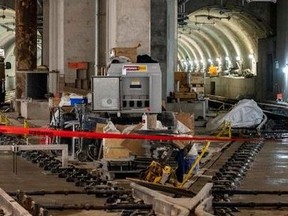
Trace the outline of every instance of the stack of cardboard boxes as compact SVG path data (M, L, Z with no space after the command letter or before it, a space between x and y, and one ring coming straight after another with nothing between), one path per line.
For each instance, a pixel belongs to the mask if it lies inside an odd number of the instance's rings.
M197 99L202 99L204 96L204 75L201 73L192 73L190 77L190 82L192 86L192 91L194 91L197 95Z
M204 95L204 75L201 73L197 73L179 72L175 72L174 74L175 88L175 97L178 101L185 100L195 100L203 97Z
M75 88L80 89L88 90L90 87L90 81L88 71L88 62L69 62L68 64L68 68L76 70Z

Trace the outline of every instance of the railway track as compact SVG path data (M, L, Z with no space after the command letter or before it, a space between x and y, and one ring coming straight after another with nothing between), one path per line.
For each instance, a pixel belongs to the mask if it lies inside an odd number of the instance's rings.
M280 140L264 140L254 143L250 142L231 144L227 151L223 152L221 156L212 164L205 174L214 176L209 180L202 180L202 184L209 182L213 182L213 186L211 191L213 198L212 203L213 209L210 209L210 214L215 215L236 216L245 215L287 215L288 209L288 192L287 188L288 180L287 176L288 156L288 139L282 139ZM191 187L199 186L199 182L195 182Z

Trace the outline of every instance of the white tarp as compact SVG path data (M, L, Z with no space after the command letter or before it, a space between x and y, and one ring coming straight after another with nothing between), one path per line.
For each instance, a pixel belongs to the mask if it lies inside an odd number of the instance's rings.
M264 115L263 111L262 110L257 104L254 100L245 99L240 101L239 101L231 111L225 114L219 115L218 116L207 123L206 128L208 130L215 130L220 127L220 126L224 121L228 121L231 122L232 127L235 128L247 128L256 126L260 124L263 119Z

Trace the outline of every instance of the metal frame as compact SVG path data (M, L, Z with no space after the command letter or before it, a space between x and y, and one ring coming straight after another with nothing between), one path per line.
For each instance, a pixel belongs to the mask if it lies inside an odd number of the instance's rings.
M0 151L11 151L15 153L15 152L22 151L42 150L61 150L62 152L62 166L63 168L68 166L68 145L66 144L54 144L50 145L4 145L0 146Z

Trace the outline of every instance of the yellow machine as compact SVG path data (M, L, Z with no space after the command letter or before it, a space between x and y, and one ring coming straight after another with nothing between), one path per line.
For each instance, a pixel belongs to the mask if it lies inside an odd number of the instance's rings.
M173 168L167 165L162 165L158 162L154 161L152 161L145 173L143 179L144 180L149 182L156 183L165 184L169 179L170 175L174 172Z
M155 183L159 183L163 185L168 182L168 181L173 180L173 184L179 188L183 188L187 181L192 177L194 170L200 162L200 161L208 149L210 145L211 141L206 141L206 143L203 147L199 156L198 156L186 175L185 176L182 182L177 182L176 178L175 177L175 170L164 162L160 163L161 162L152 161L151 163L145 172L143 177L142 179L148 182ZM225 136L231 138L232 135L231 130L231 122L227 121L226 121L221 125L220 130L216 136L217 137L221 137Z

